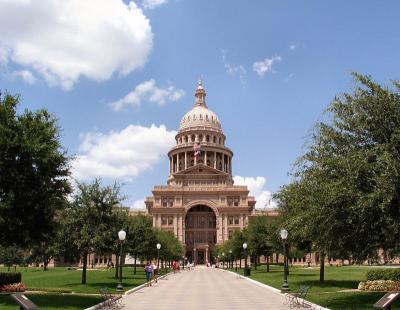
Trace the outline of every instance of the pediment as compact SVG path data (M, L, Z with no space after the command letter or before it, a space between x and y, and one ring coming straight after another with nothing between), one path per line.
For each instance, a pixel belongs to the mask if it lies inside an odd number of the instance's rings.
M226 176L229 174L224 172L223 172L206 165L202 164L198 164L195 166L193 166L178 172L174 174L174 176L185 175L217 175Z

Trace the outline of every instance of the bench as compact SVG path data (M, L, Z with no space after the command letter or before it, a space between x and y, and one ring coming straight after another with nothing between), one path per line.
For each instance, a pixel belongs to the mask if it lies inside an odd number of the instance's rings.
M120 295L115 295L111 294L108 288L104 287L105 288L100 288L99 291L101 295L103 301L101 309L119 309L124 307L124 305L122 302L122 296Z
M311 287L311 286L304 285L300 285L300 287L298 291L293 293L287 293L285 297L285 302L283 302L291 308L308 308L311 306L307 303L306 303L305 299Z

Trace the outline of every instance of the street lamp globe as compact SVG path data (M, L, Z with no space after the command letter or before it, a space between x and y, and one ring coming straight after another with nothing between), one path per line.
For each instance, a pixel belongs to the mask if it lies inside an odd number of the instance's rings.
M229 253L232 254L232 250L230 248Z
M159 243L158 242L156 246L158 251L159 250L161 249L161 244Z
M247 243L243 243L243 249L246 250L248 246Z
M281 235L282 240L286 240L288 236L288 231L284 229L283 228L280 232L280 237Z
M126 237L126 232L124 230L120 230L118 233L118 237L120 241L124 241Z

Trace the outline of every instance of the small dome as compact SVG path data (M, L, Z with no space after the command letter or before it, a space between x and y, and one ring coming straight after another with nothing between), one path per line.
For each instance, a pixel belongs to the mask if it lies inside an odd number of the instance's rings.
M180 130L186 129L192 127L209 127L214 129L221 130L221 124L219 119L215 113L207 108L206 106L202 105L196 105L193 109L186 113L181 120L180 125Z

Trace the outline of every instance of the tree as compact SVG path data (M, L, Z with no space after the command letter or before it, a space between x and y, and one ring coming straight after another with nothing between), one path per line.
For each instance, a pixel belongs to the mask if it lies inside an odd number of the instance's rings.
M70 232L65 243L72 244L80 255L83 261L82 278L82 284L86 284L86 280L87 258L89 254L105 248L105 243L109 241L110 232L117 231L122 228L117 226L121 223L116 223L113 212L120 204L124 197L120 193L120 186L116 183L112 186L102 186L100 180L96 179L91 184L77 183L77 189L73 201L65 211L63 217L63 224ZM114 242L118 242L115 237Z
M6 265L4 266L8 267L8 271L10 271L10 267L14 265L15 266L20 264L23 263L24 259L24 252L18 247L14 245L13 246L9 246L0 248L0 263Z
M259 256L264 255L266 259L267 263L267 270L269 273L269 258L273 253L275 249L276 251L277 228L275 223L277 219L273 218L264 216L260 216L253 219L250 223L248 227L248 243L250 251L250 255L254 258L254 262L255 270L257 267L257 260Z
M16 110L20 100L18 96L13 96L6 93L4 97L0 97L0 227L0 245L6 246L15 244L21 247L27 247L41 241L46 235L54 232L54 223L57 212L63 207L66 196L70 191L70 187L67 178L69 174L69 159L61 146L60 139L60 129L57 124L57 120L46 110L41 110L34 112L26 111L18 115Z
M400 105L399 82L393 82L394 89L380 86L369 77L354 74L357 84L354 93L347 93L334 99L327 111L331 117L329 121L317 124L307 151L297 162L293 182L283 187L278 196L286 224L295 238L312 241L313 245L320 251L321 257L320 281L324 282L324 257L328 255L360 261L375 255L378 248L391 249L399 249L400 228L398 224L400 217Z
M148 216L139 214L139 215L129 218L128 222L127 235L127 250L134 258L134 274L136 274L136 262L139 257L153 256L156 252L156 247L157 239L156 234L152 226L152 218Z

